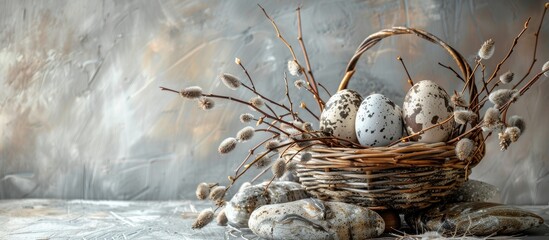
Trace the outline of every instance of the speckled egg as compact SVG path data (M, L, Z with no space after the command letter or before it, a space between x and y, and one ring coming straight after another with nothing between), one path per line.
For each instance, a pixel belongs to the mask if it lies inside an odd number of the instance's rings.
M383 95L379 94L372 94L363 100L357 112L357 116L355 122L355 128L357 137L360 144L366 146L385 146L399 139L402 135L402 118L400 108L389 99Z
M327 101L324 109L321 114L319 126L321 131L336 137L348 140L354 142L358 142L355 132L355 119L357 111L362 101L362 97L356 91L346 89L340 91L335 94Z
M445 90L437 84L429 80L423 80L413 85L406 95L402 109L405 126L409 135L414 134L420 131L445 120L453 114L453 108L449 96ZM420 142L430 143L446 141L452 132L454 121L448 121L447 123L426 131L422 134L413 140Z

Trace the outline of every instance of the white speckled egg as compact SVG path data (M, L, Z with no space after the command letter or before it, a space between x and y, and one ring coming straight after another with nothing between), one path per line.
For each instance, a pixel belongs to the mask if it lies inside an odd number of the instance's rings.
M357 111L362 101L362 97L356 91L346 89L338 92L332 96L330 98L326 103L325 107L320 116L320 130L333 136L354 142L358 142L355 132L355 119Z
M453 108L449 96L445 90L437 84L429 80L423 80L413 85L406 95L403 106L403 117L406 128L410 135L420 131L445 120L453 114ZM450 121L438 127L426 131L421 135L413 140L420 142L430 143L446 141L452 132L454 121Z
M402 118L400 108L389 99L383 95L379 94L372 94L364 99L358 109L355 124L356 135L360 144L366 146L385 146L401 138L402 134Z

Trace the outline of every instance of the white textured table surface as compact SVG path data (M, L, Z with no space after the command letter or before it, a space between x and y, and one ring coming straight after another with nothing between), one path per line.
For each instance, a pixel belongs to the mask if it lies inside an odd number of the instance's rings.
M190 226L199 211L210 206L207 202L193 201L164 201L160 202L122 201L57 200L42 199L17 199L13 200L0 200L0 239L223 239L226 229L213 223L199 231L192 230ZM546 222L542 227L526 232L527 236L519 237L530 239L549 239L549 206L524 206L529 210L543 217Z

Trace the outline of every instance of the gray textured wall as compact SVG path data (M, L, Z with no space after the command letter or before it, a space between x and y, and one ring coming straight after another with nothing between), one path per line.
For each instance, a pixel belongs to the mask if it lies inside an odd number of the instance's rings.
M254 3L249 1L105 1L1 1L0 6L0 193L0 198L67 198L156 200L192 198L196 183L203 181L226 181L226 176L246 153L246 146L239 146L236 153L221 157L216 151L218 143L226 137L233 136L242 125L237 120L238 115L248 109L219 101L216 108L206 113L198 109L194 102L185 102L175 95L159 91L158 86L178 88L200 84L207 92L232 93L213 79L222 71L244 76L232 60L238 56L251 72L260 88L282 100L282 75L290 55L274 34L270 25ZM317 78L334 92L347 61L363 38L380 29L398 25L412 26L428 30L451 44L472 61L480 44L488 38L494 38L497 46L495 57L487 62L489 72L503 56L528 16L532 16L532 29L537 26L544 1L304 1L302 13L304 36ZM549 133L547 108L549 84L545 78L513 107L511 112L526 117L529 129L510 150L501 154L495 141L488 143L488 155L473 172L473 177L496 185L502 189L503 200L508 203L545 204L549 203ZM394 57L403 55L415 79L434 79L450 90L456 86L448 72L435 64L439 62L452 63L443 51L429 44L411 37L399 37L386 40L363 57L353 86L365 94L375 91L383 93L400 103L407 88L403 72ZM289 42L297 47L294 2L260 1L277 22ZM519 44L514 55L504 67L522 75L529 64L533 37L531 29ZM549 59L549 22L543 29L538 57L541 64ZM246 93L238 92L239 96L250 97ZM302 99L311 102L306 94Z

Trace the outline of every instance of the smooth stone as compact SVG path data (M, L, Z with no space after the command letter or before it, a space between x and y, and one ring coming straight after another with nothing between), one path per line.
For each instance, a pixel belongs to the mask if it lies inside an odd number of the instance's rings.
M430 208L426 210L405 215L406 223L411 227L421 231L437 231L444 234L453 235L473 235L477 236L498 235L512 235L543 224L544 220L539 216L530 212L514 207L496 203L480 202L464 202L460 203L451 203Z
M446 198L446 202L494 202L498 203L501 202L501 195L499 190L497 187L487 183L475 180L468 180L453 193Z
M268 184L268 182L241 188L226 205L225 212L227 218L229 222L236 227L247 227L250 215L255 209L268 204L273 204L289 202L310 197L310 196L300 184L294 182L284 181L278 181L270 183L266 192L265 188Z
M263 238L270 239L313 239L317 240L328 239L363 239L376 237L384 232L385 224L381 216L377 213L369 209L350 204L339 202L325 202L312 198L287 203L268 205L263 206L255 210L250 217L248 225L255 234Z

